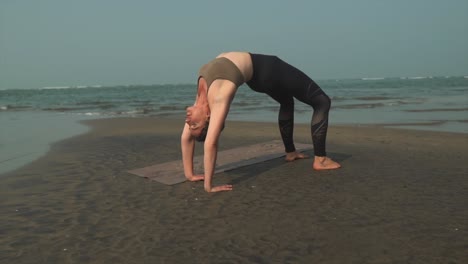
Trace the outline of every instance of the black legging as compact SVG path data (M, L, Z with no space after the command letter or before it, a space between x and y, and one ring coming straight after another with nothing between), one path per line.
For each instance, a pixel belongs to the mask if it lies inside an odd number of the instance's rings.
M286 153L296 151L293 140L294 114L294 98L295 98L313 107L314 110L311 121L311 132L314 148L314 154L317 156L326 156L326 139L328 124L328 115L331 104L331 100L313 80L301 71L285 62L275 56L256 54L250 54L252 59L253 67L253 76L251 80L247 82L248 86L255 91L267 94L275 100L280 103L280 109L278 119L281 135L285 148Z

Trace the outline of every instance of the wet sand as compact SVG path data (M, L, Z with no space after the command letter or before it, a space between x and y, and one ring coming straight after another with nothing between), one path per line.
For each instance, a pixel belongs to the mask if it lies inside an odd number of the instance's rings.
M179 139L182 125L179 120L147 118L120 118L86 121L93 128L90 132L54 144L48 154L20 169L0 177L0 263L313 263L468 263L468 134L403 130L378 127L329 127L328 154L343 165L342 170L313 172L310 159L288 163L278 159L220 174L215 177L214 184L233 183L233 192L210 194L204 192L202 183L184 183L173 186L167 186L128 174L126 170L180 158ZM220 142L220 150L277 139L279 135L276 124L237 122L230 121L227 125ZM310 143L309 125L295 125L296 142ZM201 154L202 146L197 144L196 154Z

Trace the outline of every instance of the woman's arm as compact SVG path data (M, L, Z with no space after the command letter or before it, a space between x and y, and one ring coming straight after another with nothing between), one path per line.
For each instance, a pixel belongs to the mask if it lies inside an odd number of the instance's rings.
M210 192L228 191L232 190L232 185L212 186L212 178L214 173L217 155L218 143L219 137L229 109L229 103L218 103L220 104L213 105L212 108L210 120L210 124L208 130L206 139L204 145L204 170L205 180L204 185L205 191Z
M189 127L186 123L185 125L181 136L181 141L182 157L185 177L190 181L196 181L203 180L205 176L201 175L194 175L193 168L193 158L195 145L195 141L191 135Z
M237 88L234 83L227 81L218 81L220 80L214 82L210 89L210 93L213 92L212 96L210 99L210 107L211 111L210 116L210 122L204 146L204 170L205 180L204 185L205 191L209 192L228 191L232 190L232 185L212 186L212 178L214 173L217 155L218 143L219 138L229 111L229 108Z

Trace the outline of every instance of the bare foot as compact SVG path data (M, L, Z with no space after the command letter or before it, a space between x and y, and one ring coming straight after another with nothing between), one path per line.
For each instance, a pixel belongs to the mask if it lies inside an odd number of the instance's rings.
M327 157L322 157L316 156L314 159L313 168L316 170L326 170L337 169L341 167L342 166L338 163Z
M289 162L293 161L297 159L304 159L309 157L309 156L299 152L295 151L293 152L286 153L286 155L285 160Z

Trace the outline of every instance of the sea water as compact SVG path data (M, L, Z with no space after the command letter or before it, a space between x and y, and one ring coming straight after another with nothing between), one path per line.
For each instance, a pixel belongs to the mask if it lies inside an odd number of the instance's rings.
M0 174L18 167L38 157L47 151L50 143L84 132L88 128L76 122L83 119L109 117L170 116L184 120L186 107L193 104L196 92L196 84L180 84L178 85L134 85L105 87L101 86L47 87L28 89L10 89L1 86L0 95ZM332 108L330 112L330 124L368 125L372 124L403 127L403 128L468 133L468 75L459 77L410 77L388 78L369 78L338 80L318 80L317 82L332 100ZM257 93L244 85L239 88L232 104L228 119L233 120L268 122L276 122L279 105L265 94ZM296 101L295 122L306 123L310 122L312 110L309 106Z

